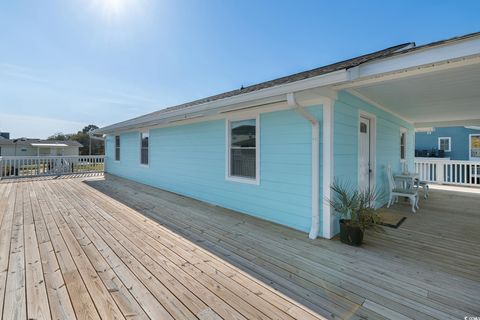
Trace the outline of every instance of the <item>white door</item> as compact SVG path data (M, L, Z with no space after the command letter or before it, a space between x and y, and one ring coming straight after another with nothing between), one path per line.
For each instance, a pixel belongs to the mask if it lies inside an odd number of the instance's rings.
M371 188L370 176L371 177L371 166L370 151L371 146L370 135L370 131L371 127L369 118L360 117L359 136L359 186L362 188Z

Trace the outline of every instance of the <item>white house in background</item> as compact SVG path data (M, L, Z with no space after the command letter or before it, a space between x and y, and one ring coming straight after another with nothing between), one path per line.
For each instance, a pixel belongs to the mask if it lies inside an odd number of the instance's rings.
M0 137L0 156L72 156L79 155L79 148L83 146L79 142L70 140L66 141L48 140L26 138L12 139L7 139L3 137Z

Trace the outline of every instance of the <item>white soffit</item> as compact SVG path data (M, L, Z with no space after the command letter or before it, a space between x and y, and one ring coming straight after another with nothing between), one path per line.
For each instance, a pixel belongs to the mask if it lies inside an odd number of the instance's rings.
M451 69L385 81L355 88L354 90L398 114L410 119L416 124L422 123L424 127L433 126L432 123L469 121L480 119L480 63Z

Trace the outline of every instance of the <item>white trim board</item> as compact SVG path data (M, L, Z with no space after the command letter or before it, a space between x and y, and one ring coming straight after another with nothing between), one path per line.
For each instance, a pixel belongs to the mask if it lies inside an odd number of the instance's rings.
M374 189L376 185L377 168L376 167L376 155L377 133L376 131L377 127L377 117L373 114L359 109L358 115L357 126L357 147L357 178L358 186L359 188L363 187L359 185L360 179L360 143L360 121L362 117L370 120L370 130L369 134L370 142L370 170L372 170L370 181L370 189Z
M334 145L333 141L334 137L334 102L331 98L323 104L323 118L322 123L323 127L322 162L322 188L323 196L321 200L322 202L322 234L324 238L329 239L333 237L333 212L329 202L326 200L332 198L331 185L333 184L334 176Z

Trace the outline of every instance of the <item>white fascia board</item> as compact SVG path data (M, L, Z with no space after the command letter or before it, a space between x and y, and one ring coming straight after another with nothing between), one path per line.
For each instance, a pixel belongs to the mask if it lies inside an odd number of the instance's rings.
M475 55L480 53L480 37L472 39L468 39L459 42L449 43L435 47L428 47L404 54L400 54L392 57L364 64L359 66L359 77L366 77L382 73L386 73L398 70L410 68L443 61L458 59L464 57Z
M432 132L434 131L434 127L422 127L418 128L414 128L416 129L413 131L418 132Z
M351 87L359 87L377 82L420 74L473 64L480 63L480 36L472 39L467 39L457 42L445 44L433 47L428 47L403 54L398 54L388 58L374 60L348 70L350 83L344 84L339 84L335 89L343 89Z
M466 120L457 120L445 121L423 122L415 122L414 124L415 128L437 127L446 127L467 126L480 126L480 119L470 119Z
M32 143L29 145L37 147L68 147L68 145L66 144L58 144L42 143Z
M152 117L143 117L140 119L133 119L95 130L95 134L109 133L139 126L145 126L146 122L153 126L158 121L188 114L192 114L213 109L227 108L232 105L259 100L281 95L285 95L291 92L296 92L343 82L348 81L348 73L345 69L333 72L306 79L280 85L251 92L209 102L189 107L162 113L158 115L152 114Z

